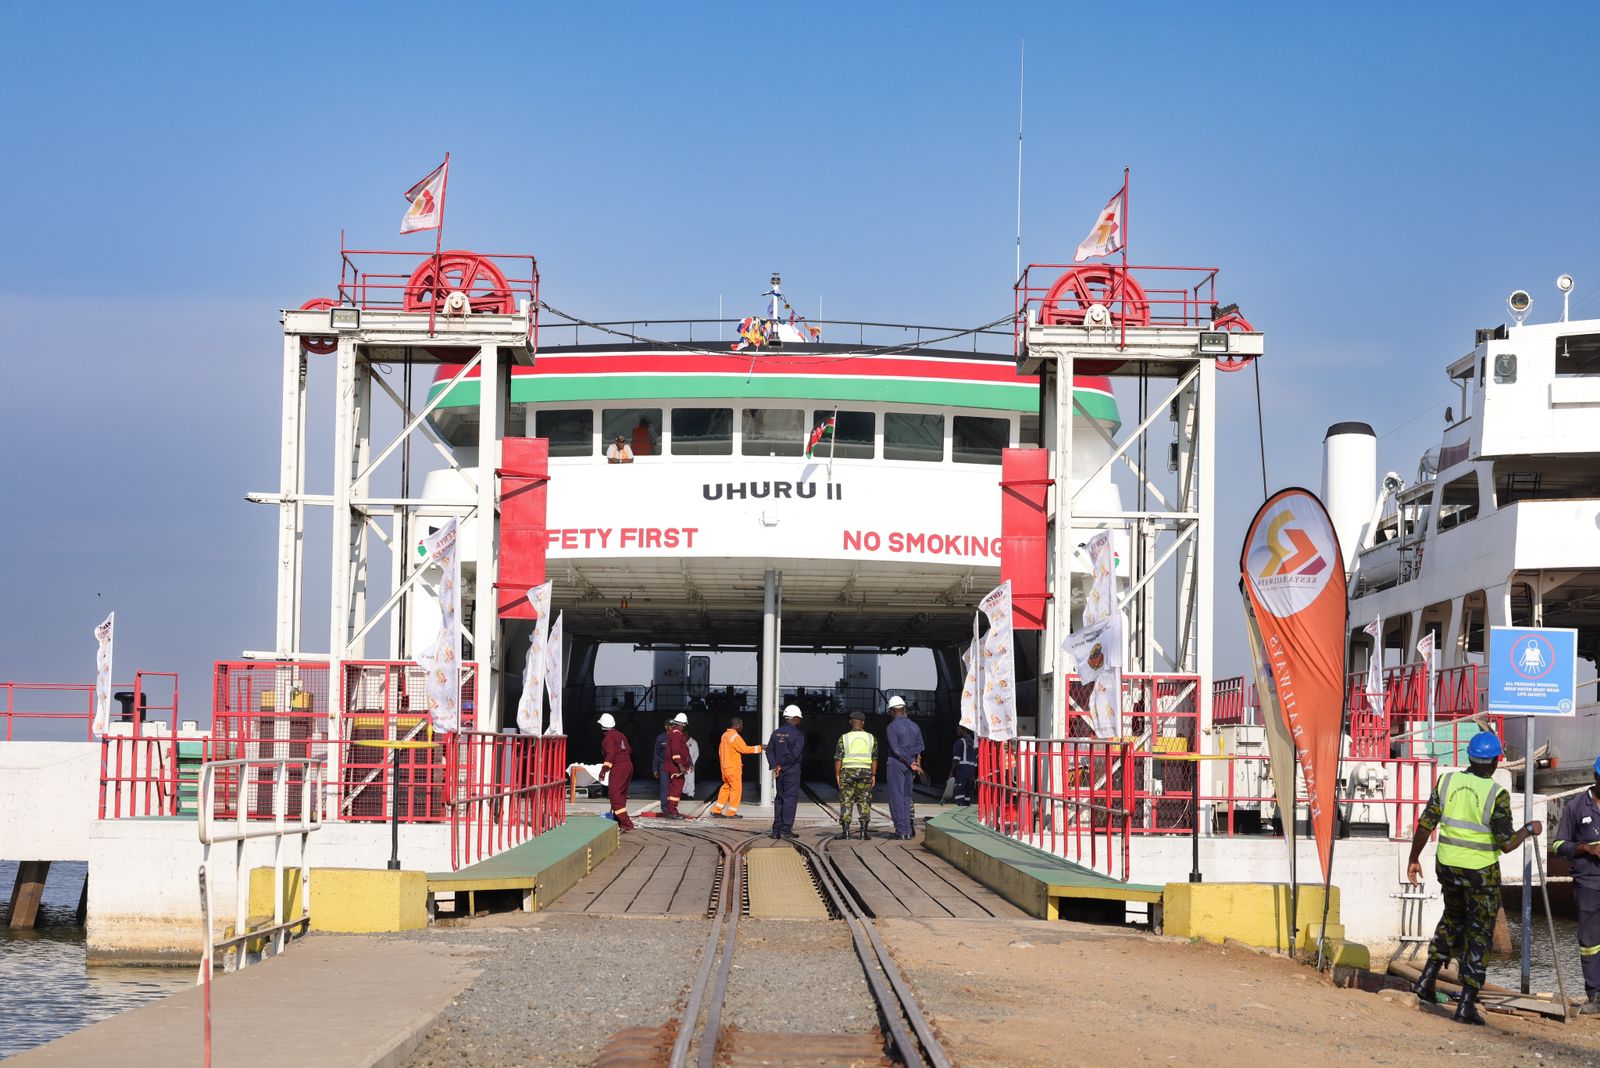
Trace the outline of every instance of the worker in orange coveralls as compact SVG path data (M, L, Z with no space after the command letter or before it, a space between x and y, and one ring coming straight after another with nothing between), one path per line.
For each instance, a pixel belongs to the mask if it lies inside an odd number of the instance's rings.
M740 732L743 726L743 718L735 716L730 721L730 725L722 737L718 746L722 783L717 799L709 811L713 817L730 818L743 818L737 812L742 795L743 773L742 756L762 753L762 745L750 745L744 741Z
M667 781L667 806L662 816L671 819L684 819L678 808L683 791L685 778L692 764L692 757L688 747L684 730L688 722L687 716L680 712L670 721L666 749L661 770Z
M602 751L604 767L607 771L607 786L610 805L621 832L632 831L635 826L628 812L628 791L633 776L632 749L626 737L616 726L616 721L611 714L605 713L597 721L604 731L602 738Z

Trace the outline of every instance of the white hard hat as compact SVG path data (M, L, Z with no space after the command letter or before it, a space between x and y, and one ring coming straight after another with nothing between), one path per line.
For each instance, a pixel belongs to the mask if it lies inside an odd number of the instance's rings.
M688 719L685 713L680 712L673 718L672 722L681 725L688 725Z
M783 715L784 718L803 718L802 710L798 705L790 704L784 708Z
M902 697L898 695L889 697L888 704L889 709L906 707L906 703Z
M606 729L611 729L616 726L616 722L613 716L609 713L605 713L600 716L598 720L599 725Z

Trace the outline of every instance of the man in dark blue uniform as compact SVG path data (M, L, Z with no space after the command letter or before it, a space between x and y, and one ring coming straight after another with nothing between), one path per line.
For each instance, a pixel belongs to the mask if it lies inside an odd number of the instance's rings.
M1595 785L1566 802L1549 846L1550 851L1569 860L1578 914L1578 935L1580 959L1588 1001L1578 1011L1583 1015L1600 1015L1600 758L1594 764Z
M911 839L914 835L914 826L912 800L912 786L915 776L923 773L920 760L924 747L924 740L919 727L908 719L905 701L897 695L890 698L888 704L892 719L887 729L887 742L889 751L888 774L887 778L891 815L896 839Z
M978 750L973 732L965 727L958 727L958 736L952 752L952 772L954 783L954 801L959 806L968 806L973 802L978 768Z
M669 805L668 799L670 780L663 767L666 761L669 736L671 724L670 720L664 722L662 730L655 738L652 762L652 772L657 780L660 804L659 812L664 815L668 811Z
M765 747L765 756L774 776L774 815L771 836L775 838L796 838L793 828L801 782L801 765L804 748L804 736L800 730L802 711L797 705L790 704L782 711L783 722L771 735Z

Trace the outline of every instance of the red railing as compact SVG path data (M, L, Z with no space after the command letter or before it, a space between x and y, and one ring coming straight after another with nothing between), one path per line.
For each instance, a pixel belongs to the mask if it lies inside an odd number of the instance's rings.
M378 661L348 661L343 664L341 742L337 773L338 819L353 821L388 821L397 795L402 823L442 823L451 817L445 805L452 779L446 747L430 731L425 671L414 662ZM470 731L476 727L476 666L469 662L462 664L461 687L462 729ZM392 749L383 743L414 743L431 741L441 744L401 748L397 770ZM391 788L398 783L398 796Z
M1503 716L1480 715L1479 665L1467 665L1436 670L1434 682L1434 737L1428 737L1428 685L1426 664L1412 663L1383 670L1381 700L1371 700L1365 671L1347 675L1346 706L1352 743L1351 756L1363 759L1398 757L1435 757L1448 764L1464 764L1464 747L1479 730L1490 729L1503 737Z
M515 846L565 822L567 792L565 736L537 736L464 731L443 739L451 791L446 803L450 815L452 867L458 869Z
M1132 830L1133 802L1130 779L1124 774L1133 748L1126 741L1079 738L1056 740L1022 738L1003 743L985 739L979 740L978 816L985 826L1034 847L1125 881L1129 876L1129 843Z
M1029 264L1014 288L1018 353L1028 310L1034 310L1041 325L1083 324L1087 310L1094 304L1104 305L1111 315L1105 326L1154 326L1210 328L1214 322L1220 323L1227 313L1217 313L1215 285L1218 268L1167 266L1123 266L1117 263L1088 263L1080 264Z
M225 804L245 804L247 819L265 819L273 817L275 786L271 764L259 763L289 759L301 761L329 758L330 738L329 664L325 662L219 661L214 665L213 724L207 760L252 762L219 771L217 797ZM299 783L297 778L288 789L289 815L298 819ZM235 813L219 810L218 817L232 817ZM226 776L243 777L235 782Z
M92 684L8 682L0 683L0 696L3 700L4 741L37 740L76 740L79 735L85 740L93 739L94 688ZM42 731L47 734L71 735L49 738L21 737L41 733L26 729L36 725L69 724L59 731Z
M177 673L137 671L131 690L119 691L126 699L126 713L114 713L101 740L98 818L107 819L193 814L205 741L196 731L183 738L179 718L179 681Z
M1213 686L1212 721L1214 726L1237 725L1246 723L1246 684L1242 676L1216 680Z

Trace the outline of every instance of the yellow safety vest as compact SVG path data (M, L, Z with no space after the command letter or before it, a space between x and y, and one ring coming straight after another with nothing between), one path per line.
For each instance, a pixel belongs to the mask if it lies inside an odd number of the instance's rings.
M854 769L871 770L875 748L875 739L872 734L862 731L851 731L842 736L844 754L841 763L842 769Z
M1436 857L1438 864L1477 871L1497 863L1498 850L1490 824L1496 800L1503 788L1489 779L1469 773L1454 772L1445 774L1439 784L1442 809Z

